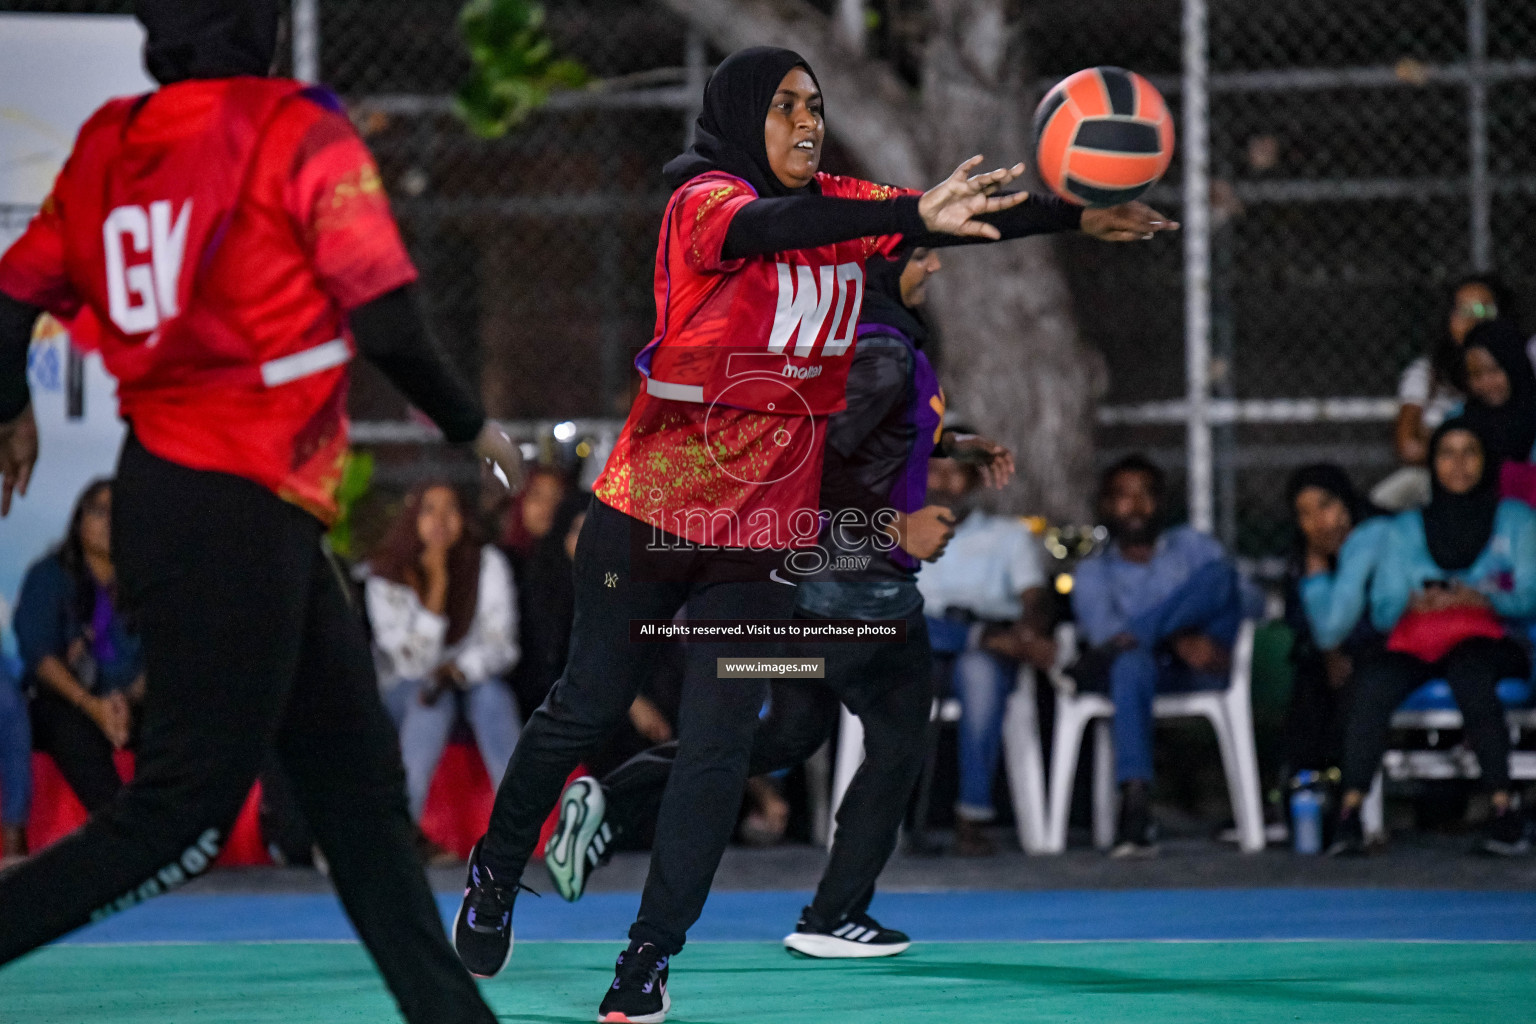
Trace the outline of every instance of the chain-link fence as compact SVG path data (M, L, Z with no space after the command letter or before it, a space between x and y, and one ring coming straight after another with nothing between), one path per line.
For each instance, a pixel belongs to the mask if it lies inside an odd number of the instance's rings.
M1342 462L1367 485L1393 468L1390 422L1397 374L1443 332L1448 284L1473 268L1499 270L1521 294L1536 299L1536 132L1536 3L1481 0L1208 0L1213 421L1217 530L1248 555L1276 554L1286 542L1283 481L1293 467L1323 458ZM546 29L559 52L582 62L598 87L562 94L500 141L475 138L453 112L452 95L470 67L456 27L461 0L296 0L301 30L294 64L340 91L377 158L423 279L434 328L460 362L477 373L492 412L510 420L620 418L628 406L631 355L653 329L652 258L665 192L658 169L683 146L710 64L720 56L659 0L546 0ZM1185 270L1178 244L1163 244L1153 258L1069 237L1058 248L1076 298L1080 329L1107 357L1110 385L1099 432L1104 457L1143 448L1171 468L1178 492L1185 461ZM1119 64L1149 75L1181 117L1184 0L1020 0L1022 43L1041 87L1085 65ZM916 86L931 15L925 0L868 0L869 48ZM402 419L400 398L365 369L360 371L352 411L365 424ZM130 3L49 1L0 4L6 10L127 13ZM1152 201L1181 217L1178 164ZM386 460L396 474L412 473L406 460ZM823 0L815 5L830 13L848 0Z
M1285 478L1298 464L1325 459L1343 463L1361 483L1371 484L1395 467L1391 439L1396 381L1405 365L1444 335L1450 284L1472 270L1497 270L1522 295L1536 294L1536 267L1526 229L1536 196L1536 146L1528 129L1536 93L1536 5L1467 0L1367 0L1346 4L1317 0L1210 0L1209 15L1212 248L1212 366L1214 407L1217 530L1250 555L1282 551L1288 531L1282 497ZM1159 336L1151 347L1122 334L1128 352L1111 351L1111 397L1101 438L1108 449L1149 444L1172 465L1183 463L1182 347ZM1075 61L1096 60L1089 41ZM1163 22L1177 23L1171 2Z

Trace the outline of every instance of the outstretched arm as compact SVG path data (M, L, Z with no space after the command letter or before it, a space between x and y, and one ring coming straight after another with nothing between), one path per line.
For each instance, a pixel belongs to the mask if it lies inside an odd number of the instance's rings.
M1035 235L1081 230L1085 234L1104 241L1119 242L1147 240L1159 232L1177 230L1181 226L1143 203L1133 202L1109 208L1084 208L1051 195L1030 194L1028 200L1004 212L979 216L978 220L998 228L1002 241ZM932 248L971 244L993 240L945 235L926 235L913 239L914 244Z
M997 194L997 189L1015 179L1023 170L1022 164L973 176L969 175L982 159L979 155L965 162L946 179L922 195L873 200L807 195L754 200L743 205L733 216L720 253L727 260L821 246L868 236L937 234L992 241L1002 237L998 228L984 221L984 216L1000 214L1029 199L1027 193Z

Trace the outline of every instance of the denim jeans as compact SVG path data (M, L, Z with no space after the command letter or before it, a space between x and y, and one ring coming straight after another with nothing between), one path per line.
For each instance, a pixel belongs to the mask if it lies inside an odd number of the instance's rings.
M970 645L969 637L972 629L969 623L928 618L928 626L936 652L955 655L952 677L952 691L962 706L958 740L959 790L956 812L961 819L972 821L988 821L995 817L992 788L1000 756L1002 727L1008 698L1013 689L1018 669L1018 663Z
M33 786L31 768L32 746L29 714L26 699L21 695L19 682L4 665L0 665L0 825L25 826L29 817Z
M521 730L521 722L511 690L499 681L493 680L469 686L463 691L443 693L433 705L425 706L417 697L423 684L405 680L383 693L385 705L399 729L401 749L405 767L409 809L413 820L420 821L436 769L451 734L458 710L461 706L494 789L506 771Z
M1126 630L1137 639L1136 646L1117 655L1110 668L1109 689L1115 708L1113 727L1117 782L1152 779L1153 702L1156 694L1224 689L1230 681L1224 675L1196 673L1177 661L1163 647L1177 633L1192 630L1209 635L1230 650L1242 620L1242 600L1237 573L1231 564L1223 560L1208 563L1159 604L1130 620Z

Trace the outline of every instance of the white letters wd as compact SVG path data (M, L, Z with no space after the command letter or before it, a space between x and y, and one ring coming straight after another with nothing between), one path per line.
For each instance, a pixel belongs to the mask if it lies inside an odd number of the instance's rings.
M802 265L795 268L798 276L798 289L792 279L789 265L780 262L777 266L778 286L777 307L769 344L770 352L783 352L791 336L798 330L799 335L795 351L796 356L807 356L818 339L832 300L834 267L828 266L820 268L820 288L812 268Z
M793 275L789 264L777 263L778 287L777 306L769 343L769 351L779 353L784 352L791 338L799 333L793 354L800 357L810 355L825 326L831 337L822 355L841 355L851 345L855 335L857 318L862 303L863 281L862 267L856 262L820 267L819 273L806 265L795 266ZM827 314L835 308L831 324L827 325Z
M107 217L103 228L110 319L127 335L137 335L151 332L164 320L179 313L178 289L190 220L191 200L186 201L173 222L171 202L162 200L151 203L148 213L140 206L125 206L114 209ZM150 257L150 262L128 266L129 254Z

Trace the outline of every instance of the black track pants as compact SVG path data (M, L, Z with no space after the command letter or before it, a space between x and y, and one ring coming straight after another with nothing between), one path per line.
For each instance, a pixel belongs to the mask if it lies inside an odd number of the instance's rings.
M748 771L754 775L792 768L813 754L830 735L836 723L839 697L859 716L865 731L865 759L849 788L837 815L838 827L831 856L811 907L824 921L837 922L850 913L868 909L876 881L895 848L900 824L927 753L926 735L932 700L931 650L924 617L919 610L907 618L907 641L795 645L795 653L825 658L825 680L785 680L772 682L770 712L759 724L752 747ZM621 828L630 828L650 814L671 770L676 744L666 744L641 753L613 771L602 781L609 797L610 819Z
M630 638L631 619L667 620L686 606L688 620L788 619L793 610L796 588L769 580L775 555L721 550L705 552L672 538L669 553L648 559L643 552L651 527L595 500L580 535L575 558L575 616L566 670L526 726L497 793L489 829L481 847L482 861L505 883L519 878L535 848L540 828L576 764L597 750L626 714L659 648ZM649 875L631 938L677 953L704 905L713 877L734 826L748 773L750 749L767 688L764 679L717 679L717 657L781 654L771 644L687 643L685 673L676 760L662 799Z
M223 842L269 750L276 748L330 867L338 895L410 1024L490 1024L494 1019L450 946L414 851L396 735L380 702L367 641L330 560L322 553L319 521L251 482L226 474L190 470L152 456L131 437L124 448L114 492L113 544L123 596L144 640L148 686L134 781L74 834L0 877L0 962L9 961L92 920L162 892L206 869Z
M1483 786L1491 791L1507 790L1510 783L1509 755L1510 741L1503 707L1497 696L1497 683L1504 678L1526 678L1530 667L1526 656L1514 640L1478 637L1463 641L1433 665L1403 652L1382 651L1356 665L1353 703L1347 720L1342 788L1365 793L1379 767L1387 746L1391 716L1400 703L1418 687L1438 676L1445 677L1463 717L1466 739L1478 758Z

